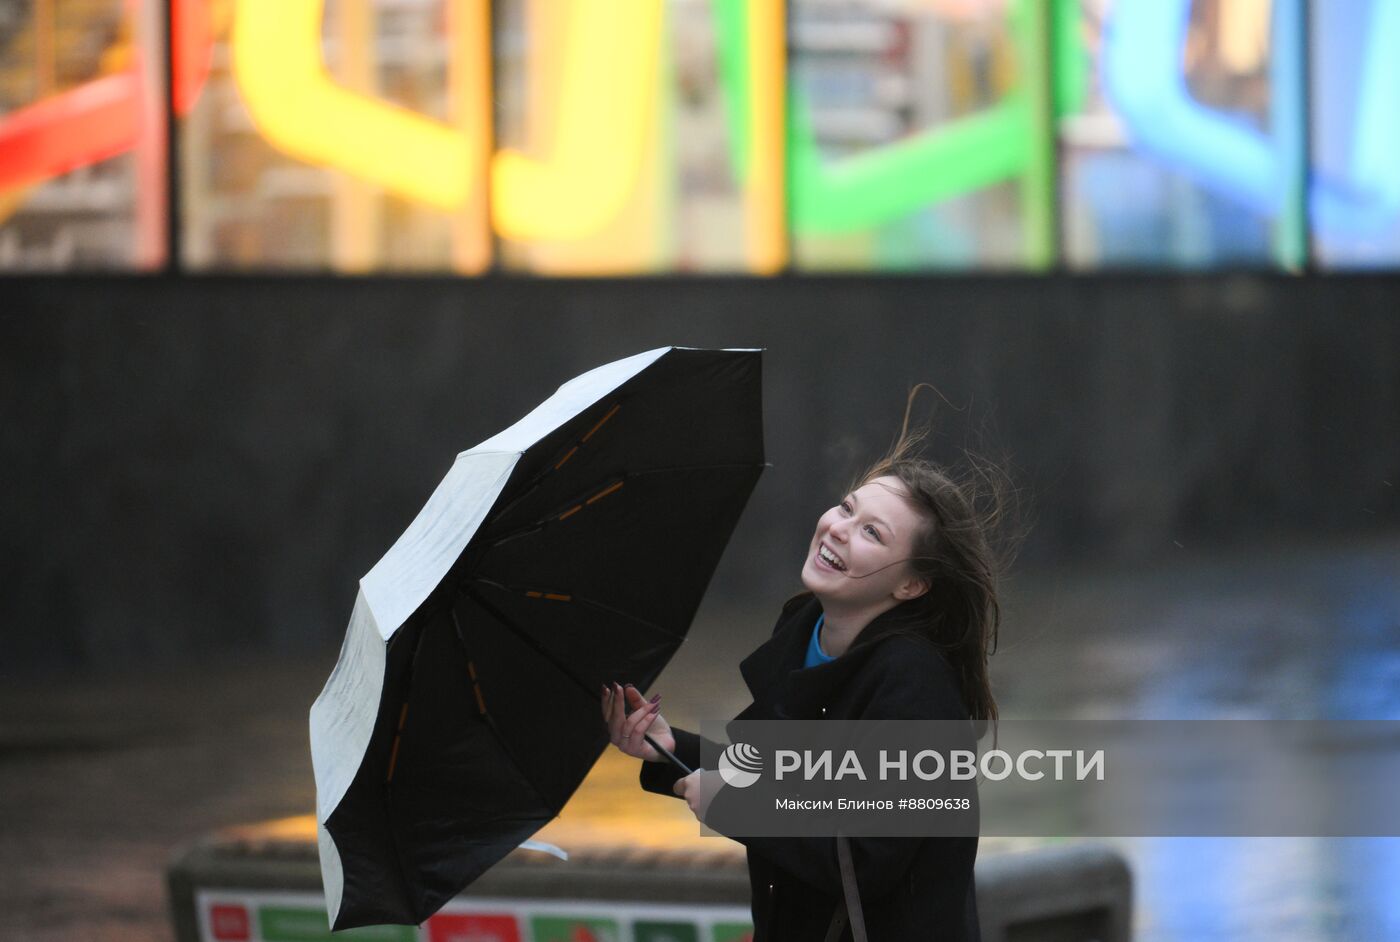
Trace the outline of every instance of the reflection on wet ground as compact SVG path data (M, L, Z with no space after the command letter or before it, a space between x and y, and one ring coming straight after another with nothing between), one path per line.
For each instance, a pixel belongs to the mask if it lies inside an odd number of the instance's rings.
M91 679L7 680L0 690L0 928L0 938L170 939L162 879L173 849L214 827L308 813L313 802L305 713L335 660L334 650L298 658L215 658L199 673L187 668ZM1018 575L1009 583L1005 625L993 677L1004 717L1400 719L1400 538L1338 545L1191 553L1145 568L1089 568ZM1292 942L1400 938L1400 839L1159 838L1114 841L1131 859L1136 881L1137 937L1150 942L1249 940ZM736 664L769 634L776 611L732 612L712 598L658 685L667 719L682 726L734 715L749 702ZM678 802L640 792L626 759L604 762L553 827L560 843L647 825L651 838L681 840L689 831ZM984 854L1045 840L988 838Z
M1361 545L1270 548L1187 556L1148 571L1042 574L1019 580L995 677L1004 717L1042 716L1162 719L1400 719L1400 542L1378 540ZM1138 937L1153 942L1172 940L1343 940L1400 938L1400 838L1177 838L1114 840L1130 859L1135 873Z

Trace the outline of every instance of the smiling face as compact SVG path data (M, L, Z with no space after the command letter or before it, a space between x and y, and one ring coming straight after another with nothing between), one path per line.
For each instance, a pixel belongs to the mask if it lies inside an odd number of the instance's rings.
M925 591L909 562L926 521L910 501L905 485L894 475L873 479L846 496L819 518L802 571L802 584L822 602L824 609L875 615Z

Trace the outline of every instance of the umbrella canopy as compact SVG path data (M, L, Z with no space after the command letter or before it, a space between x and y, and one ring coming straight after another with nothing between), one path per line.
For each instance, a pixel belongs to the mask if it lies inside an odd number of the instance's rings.
M311 745L317 792L318 841L329 915L333 929L385 923L418 924L559 813L609 742L598 704L600 685L620 678L646 690L680 646L725 545L763 467L759 351L661 348L600 367L572 380L515 425L459 456L414 522L362 580L338 662L311 710Z

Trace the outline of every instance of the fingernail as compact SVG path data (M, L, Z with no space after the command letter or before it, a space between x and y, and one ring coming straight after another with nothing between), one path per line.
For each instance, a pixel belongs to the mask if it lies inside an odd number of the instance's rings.
M651 712L655 713L659 711L659 703L654 703L648 708Z
M627 688L632 688L635 686L631 683L628 683L624 685Z
M653 703L657 703L661 698L661 694L657 693L652 697L650 698L649 702Z

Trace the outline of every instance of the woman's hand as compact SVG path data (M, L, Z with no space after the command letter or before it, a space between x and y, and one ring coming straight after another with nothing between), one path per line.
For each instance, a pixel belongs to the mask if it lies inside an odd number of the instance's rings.
M630 683L624 687L615 683L603 688L602 707L604 721L608 725L610 741L625 754L648 761L665 761L663 756L644 738L648 734L665 749L674 753L676 742L668 724L659 712L660 693L648 700Z
M720 773L713 770L698 769L694 772L677 780L673 787L673 791L685 800L696 818L703 823L710 804L715 794L724 784Z

